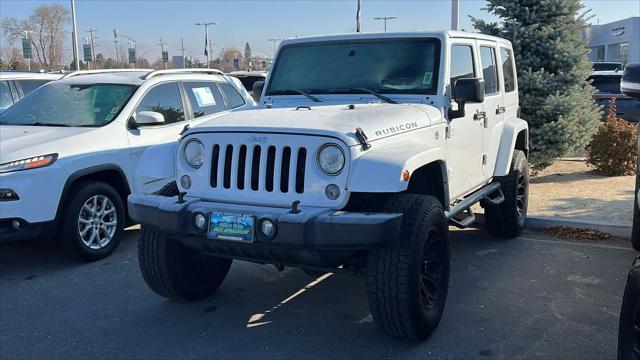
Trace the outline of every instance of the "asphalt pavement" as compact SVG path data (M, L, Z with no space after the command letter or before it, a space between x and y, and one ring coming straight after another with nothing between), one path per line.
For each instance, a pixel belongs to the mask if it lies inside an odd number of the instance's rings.
M274 267L235 261L228 277L217 293L200 302L186 304L158 297L146 287L138 270L136 243L137 230L130 230L114 255L98 262L83 264L66 258L60 250L20 244L0 245L0 359L84 358L161 359L213 358L246 359L266 358L461 359L615 359L617 327L626 274L636 253L623 244L567 242L530 232L512 241L498 240L479 230L452 231L452 270L449 296L442 322L430 339L418 344L389 338L376 329L368 309L364 279L347 275L326 275L315 279L294 268L278 272Z

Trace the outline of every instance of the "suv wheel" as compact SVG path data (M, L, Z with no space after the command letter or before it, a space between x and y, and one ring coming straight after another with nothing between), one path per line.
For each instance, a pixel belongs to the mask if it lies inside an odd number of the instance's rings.
M370 251L368 259L367 285L370 310L375 321L383 331L394 337L416 340L426 339L437 327L443 312L448 290L450 258L448 226L442 206L435 197L422 195L404 194L393 196L382 211L402 213L403 219L398 239L390 246Z
M628 276L622 304L619 323L618 342L618 359L640 359L640 257L635 259Z
M138 247L138 258L141 271L146 284L157 294L164 297L185 301L196 301L207 297L217 290L225 278L233 261L230 259L207 256L186 248L176 240L167 237L157 229L153 227L142 225Z
M490 234L508 238L514 238L521 234L525 226L527 213L529 192L529 180L527 159L524 152L515 149L511 164L511 170L507 176L496 178L501 184L501 189L505 197L504 202L497 206L489 204L483 203L485 211L485 223Z
M121 239L125 216L124 206L119 193L110 185L100 182L84 182L74 186L69 195L63 215L63 241L67 249L84 259L90 261L98 260L108 256L116 249Z

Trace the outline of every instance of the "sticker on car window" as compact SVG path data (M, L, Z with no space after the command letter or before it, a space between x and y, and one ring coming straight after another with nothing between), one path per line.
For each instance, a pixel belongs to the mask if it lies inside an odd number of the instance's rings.
M423 80L423 84L431 86L432 82L432 77L433 73L431 72L425 72Z
M199 88L192 88L192 91L196 99L197 103L199 107L213 106L217 105L212 92L209 87L201 87Z

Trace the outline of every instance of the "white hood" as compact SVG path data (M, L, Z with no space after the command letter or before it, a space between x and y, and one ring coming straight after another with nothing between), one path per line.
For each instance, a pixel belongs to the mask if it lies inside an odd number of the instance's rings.
M77 138L88 132L95 131L96 128L62 127L29 126L11 125L0 125L0 163L8 162L36 156L54 153L59 153L61 149L69 148L69 145L77 143Z
M263 132L294 133L333 136L341 139L350 146L360 144L354 132L360 127L371 142L372 141L429 126L434 123L439 122L441 116L438 110L431 106L416 104L377 104L357 104L351 108L347 105L331 105L294 108L281 108L248 110L234 112L207 121L189 131L189 133L216 132Z

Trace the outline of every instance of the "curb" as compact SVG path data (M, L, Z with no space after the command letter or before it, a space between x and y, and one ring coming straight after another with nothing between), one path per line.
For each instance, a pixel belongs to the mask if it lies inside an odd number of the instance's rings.
M544 229L562 226L585 229L595 230L618 237L630 239L631 235L632 229L632 224L612 223L608 223L584 220L579 220L563 217L541 217L527 217L527 227L534 228Z
M577 220L572 218L562 217L549 217L527 216L527 220L526 227L532 229L545 229L563 226L575 228L595 230L612 235L613 236L630 239L631 235L632 229L632 224L610 223L582 220ZM476 214L477 220L480 223L484 223L484 214Z

